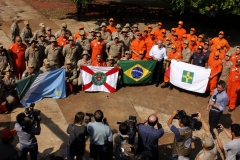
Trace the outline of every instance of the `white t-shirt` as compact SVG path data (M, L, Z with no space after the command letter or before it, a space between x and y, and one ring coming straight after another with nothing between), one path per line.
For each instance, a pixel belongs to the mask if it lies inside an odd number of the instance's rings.
M234 139L231 141L227 143L223 146L225 151L227 151L227 155L226 160L236 160L236 156L237 154L240 150L240 138L238 139Z
M154 57L159 61L160 61L164 58L165 59L167 59L166 50L163 46L160 48L158 48L158 45L154 45L151 49L149 53L149 55Z

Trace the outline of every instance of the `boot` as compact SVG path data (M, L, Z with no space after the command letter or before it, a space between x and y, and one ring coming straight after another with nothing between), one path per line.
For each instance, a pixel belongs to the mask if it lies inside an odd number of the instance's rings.
M75 95L77 94L77 85L73 85L73 90L72 94Z
M172 90L173 89L173 85L171 83L169 89Z
M169 86L169 82L164 82L166 83L162 86L160 87L163 88L168 88Z
M6 104L7 112L7 113L11 113L13 110L13 109L12 105Z

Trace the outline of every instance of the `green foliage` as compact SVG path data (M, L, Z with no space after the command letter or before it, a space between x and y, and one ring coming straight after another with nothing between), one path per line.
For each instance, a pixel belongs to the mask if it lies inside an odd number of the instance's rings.
M173 11L177 11L178 12L183 13L187 10L193 10L191 9L197 10L202 14L206 12L210 9L210 7L214 6L218 12L223 12L227 14L236 14L240 15L240 0L162 0L167 4L169 4L169 6Z
M94 0L70 0L70 1L75 3L82 4L84 6L88 4Z

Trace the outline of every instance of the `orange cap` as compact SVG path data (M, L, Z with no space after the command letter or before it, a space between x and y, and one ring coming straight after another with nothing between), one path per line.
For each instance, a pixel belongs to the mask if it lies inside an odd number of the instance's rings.
M220 35L224 35L224 32L222 31L219 32Z
M152 28L152 25L148 25L148 28Z
M216 51L218 52L214 52L216 53L213 55L218 56L220 55L220 52Z
M200 38L204 38L204 35L200 34L198 37Z
M84 26L79 26L78 28L80 29L78 30L83 29L84 29Z
M148 32L148 28L144 28L144 31L142 32Z
M142 33L141 32L137 32L136 35L142 35Z
M174 45L171 46L172 49L176 49L176 46Z
M162 25L162 22L159 22L156 24L161 25Z
M188 36L185 34L181 37L186 38Z
M176 33L176 29L174 28L172 28L171 31L175 31Z
M191 28L190 31L194 31L195 33L195 28Z
M196 41L195 38L190 38L192 39L190 40L195 42Z
M164 33L162 32L166 33L166 29L162 29L161 32Z
M155 35L153 31L149 33L151 34L149 35Z
M114 18L110 18L109 21L114 21Z
M183 21L179 21L178 24L183 25Z

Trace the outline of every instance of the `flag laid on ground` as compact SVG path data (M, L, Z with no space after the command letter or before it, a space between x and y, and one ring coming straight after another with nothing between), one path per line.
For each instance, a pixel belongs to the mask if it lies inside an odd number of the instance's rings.
M123 76L122 78L123 84L137 84L150 83L152 82L152 78L156 64L158 62L151 60L139 60L135 61L131 60L120 60L118 64L121 66Z
M82 66L81 69L82 78L83 82L83 90L86 91L99 91L110 92L115 92L118 78L119 68L115 67L104 67L86 66Z
M64 98L66 97L65 76L65 69L60 68L49 72L47 72L40 74L34 75L32 76L19 81L16 84L17 91L21 102L23 106L27 106L33 102L40 101L42 98L47 97L51 97L55 99Z
M174 85L183 89L184 89L195 92L201 93L205 93L206 88L208 83L208 78L210 75L210 69L205 69L204 67L200 67L195 65L187 64L189 63L177 62L176 60L172 60L171 63L170 78L170 82Z

